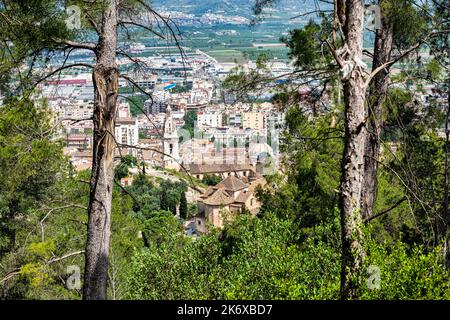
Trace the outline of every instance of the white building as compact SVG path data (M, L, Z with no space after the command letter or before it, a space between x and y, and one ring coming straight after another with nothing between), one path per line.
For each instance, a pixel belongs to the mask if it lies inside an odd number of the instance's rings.
M238 112L230 112L227 116L227 124L230 126L237 127L241 127L242 125L242 113Z
M268 114L267 113L265 120L266 124L266 128L271 129L278 129L284 126L285 122L285 114L282 112L272 112Z
M199 129L205 128L206 127L215 128L220 127L223 125L222 118L222 113L218 112L199 112L197 115L197 125Z
M164 151L163 160L163 164L164 168L169 168L178 170L180 166L179 163L180 159L179 152L179 139L175 122L172 115L171 107L169 105L166 110L166 116L164 124L163 145L163 153Z
M116 122L115 131L115 136L117 143L124 145L133 146L137 146L138 142L138 123L137 119L129 118L117 118ZM121 152L127 152L136 156L137 152L137 149L121 147Z
M264 119L264 114L261 112L255 112L251 111L253 112L244 112L242 116L242 124L243 128L249 128L255 130L260 130L264 129L264 124L265 126Z

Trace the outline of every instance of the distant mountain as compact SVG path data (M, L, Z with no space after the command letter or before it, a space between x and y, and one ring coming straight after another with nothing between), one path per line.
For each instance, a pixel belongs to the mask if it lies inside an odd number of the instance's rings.
M197 16L206 13L219 13L227 15L236 15L247 16L251 15L255 0L153 0L153 6L158 9L178 11L186 13L193 14ZM274 9L292 13L292 9L298 12L305 12L314 7L314 0L279 0L277 4L275 4Z
M199 15L210 12L212 13L221 12L231 13L244 12L250 12L254 2L253 0L168 0L155 0L151 3L157 8L160 7L192 14Z

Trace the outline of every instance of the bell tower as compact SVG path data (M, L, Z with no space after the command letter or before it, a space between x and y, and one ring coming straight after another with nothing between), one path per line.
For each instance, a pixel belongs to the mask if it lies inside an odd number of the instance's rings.
M166 111L166 115L164 124L163 141L163 153L164 151L163 160L163 164L164 168L169 168L179 170L180 166L179 163L180 159L179 152L179 138L177 132L175 123L172 116L171 107L167 105Z

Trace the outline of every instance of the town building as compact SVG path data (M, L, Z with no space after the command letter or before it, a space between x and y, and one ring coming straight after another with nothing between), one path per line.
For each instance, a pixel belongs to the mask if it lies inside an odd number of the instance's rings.
M222 118L222 113L220 112L198 112L197 115L197 125L199 129L202 129L206 127L215 128L220 127L223 125Z
M169 105L166 110L166 116L164 124L163 139L163 153L164 151L163 160L163 167L177 170L180 168L179 161L180 163L179 148L179 139L175 122L172 115L171 107Z
M133 146L137 146L138 138L138 126L137 119L133 118L117 118L116 122L115 131L115 138L118 143L123 146L118 146L122 149L126 149L127 147L122 145ZM136 149L128 148L130 154L136 154Z
M201 195L197 203L199 216L203 216L206 221L207 222L218 228L222 228L225 222L233 220L237 215L246 212L248 212L253 215L257 214L260 208L260 204L255 195L255 189L257 185L262 185L265 183L263 178L256 180L251 183L247 183L233 175L229 175L229 176L216 185L208 188L203 195Z
M255 112L251 111L253 112L244 112L242 116L242 124L243 128L248 128L259 131L264 129L264 114L261 112Z
M240 177L238 178L251 180L256 177L256 172L255 167L248 163L243 164L194 164L186 165L185 167L189 174L200 180L204 178L205 175L215 175L224 178L231 176Z
M92 148L92 144L93 136L92 134L67 134L66 141L66 146L70 148L72 147L80 150L84 150Z

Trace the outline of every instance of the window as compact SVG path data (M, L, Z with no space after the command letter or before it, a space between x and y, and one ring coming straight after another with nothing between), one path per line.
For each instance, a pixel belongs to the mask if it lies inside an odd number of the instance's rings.
M170 144L169 147L169 154L172 155L173 151L173 144Z

